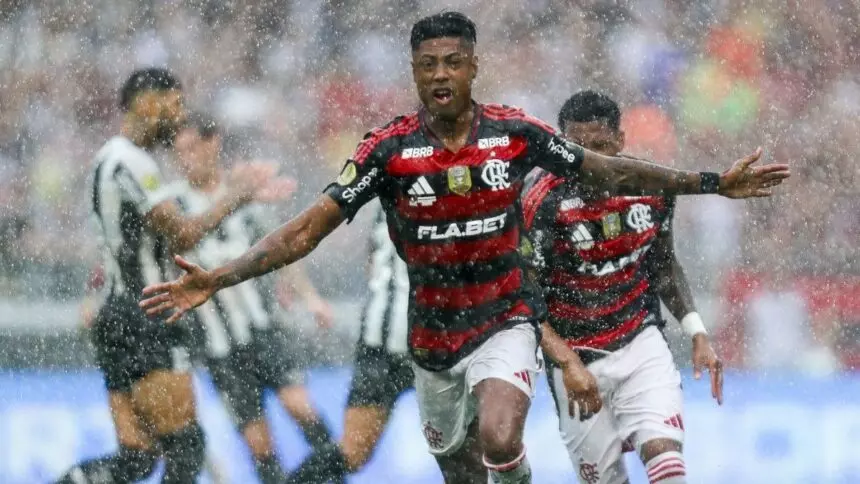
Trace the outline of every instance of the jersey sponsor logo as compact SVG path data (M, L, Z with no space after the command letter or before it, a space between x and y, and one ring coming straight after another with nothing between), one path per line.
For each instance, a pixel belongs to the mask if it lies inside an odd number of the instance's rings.
M339 185L344 186L351 184L355 179L357 175L357 170L354 162L350 161L344 166L342 171L338 177L336 181Z
M568 211L576 209L582 208L586 205L580 197L575 198L563 200L560 206L560 211Z
M490 186L493 191L497 191L501 189L506 189L510 187L508 167L509 168L509 162L496 159L489 159L486 163L483 168L481 176L482 180L488 185Z
M406 148L402 151L401 158L406 159L418 158L422 158L432 156L434 152L434 149L431 145L426 147Z
M589 250L594 247L594 238L584 224L578 224L574 229L571 235L571 238L575 245L576 249L581 250Z
M647 244L616 260L611 260L597 263L587 262L583 262L577 269L579 273L599 277L608 275L619 271L631 264L639 260L650 248L652 244Z
M372 180L378 175L378 168L373 168L372 170L362 177L360 181L353 187L347 188L343 193L343 198L349 203L353 202L357 196L369 187Z
M571 148L572 144L567 142L556 143L555 141L556 137L551 137L549 140L548 146L550 153L557 154L562 158L571 163L575 163L577 159L574 153L571 152Z
M439 225L423 226L419 226L417 230L418 239L442 240L475 236L500 231L505 227L506 218L506 214L503 214L483 219L466 221Z
M612 239L618 237L621 233L622 229L621 224L621 219L618 213L613 212L603 216L601 220L604 238L607 239Z
M510 139L508 135L503 137L499 137L483 138L478 140L478 148L483 150L484 149L489 149L497 147L506 147L510 145Z
M468 167L464 166L455 166L448 169L447 174L448 187L451 192L462 196L466 194L472 187L471 173Z
M151 174L144 176L141 183L143 188L149 191L155 190L159 188L160 184L159 178L154 174Z
M410 196L409 201L409 206L432 206L436 201L435 193L425 176L421 176L409 189L406 193Z
M631 206L627 214L626 220L629 227L633 229L638 233L642 233L654 227L654 223L652 217L651 207L648 205L637 203Z

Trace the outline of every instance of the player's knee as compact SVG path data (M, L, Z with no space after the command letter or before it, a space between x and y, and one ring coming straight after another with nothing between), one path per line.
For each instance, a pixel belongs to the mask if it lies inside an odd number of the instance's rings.
M272 439L267 425L264 419L256 419L246 424L242 430L244 438L253 456L258 458L270 455L273 453Z
M686 471L683 456L679 451L671 450L656 455L645 462L646 470L650 484L686 484Z
M205 459L205 436L198 423L194 422L185 428L167 435L163 435L159 439L165 461L165 471L162 483L168 484L193 482L200 471Z
M372 447L363 443L359 443L352 441L347 441L339 448L343 455L345 466L349 474L350 473L354 473L360 470L370 459Z
M504 422L499 419L494 419L490 418L485 420L481 420L479 424L479 429L481 442L485 457L488 461L496 463L507 463L517 458L522 451L521 432L512 422Z
M673 452L682 453L682 444L675 440L667 438L655 438L642 443L639 451L640 457L643 463L646 463L658 455L668 452Z

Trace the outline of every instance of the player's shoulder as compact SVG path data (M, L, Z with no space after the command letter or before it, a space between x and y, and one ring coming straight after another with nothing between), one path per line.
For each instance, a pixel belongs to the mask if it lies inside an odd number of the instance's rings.
M521 194L521 202L524 219L527 228L531 227L536 215L541 208L553 203L559 198L556 193L564 187L564 178L558 176L541 168L535 168L526 176Z
M550 124L530 114L520 107L494 103L487 103L481 105L484 118L507 125L513 129L519 128L523 129L536 128L551 134L556 131Z
M355 162L361 164L374 152L381 152L386 154L395 150L399 147L401 139L415 132L420 128L420 124L418 111L407 114L398 116L382 126L375 127L365 134L358 147L353 158Z
M157 167L155 161L150 153L134 144L131 140L123 136L118 135L109 139L99 150L96 155L96 163L109 162L114 162L118 166L123 166L134 171L139 170L149 171Z

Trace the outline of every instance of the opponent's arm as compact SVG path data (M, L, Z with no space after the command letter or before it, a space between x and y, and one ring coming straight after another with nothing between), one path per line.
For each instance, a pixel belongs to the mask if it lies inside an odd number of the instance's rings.
M217 228L221 221L250 200L250 197L245 197L238 193L234 193L220 197L207 212L196 216L185 216L174 201L165 201L158 204L149 211L145 218L150 230L166 238L171 252L176 253L186 252L196 246L208 233Z
M211 276L216 291L262 275L294 262L309 254L323 239L343 222L344 218L339 206L329 195L321 195L313 205L294 218L266 236L244 254L226 265L212 271Z

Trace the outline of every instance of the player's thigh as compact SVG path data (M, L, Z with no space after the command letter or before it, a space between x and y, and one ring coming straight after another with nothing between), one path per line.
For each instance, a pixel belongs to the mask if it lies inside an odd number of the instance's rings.
M381 348L369 347L363 344L359 344L355 351L354 369L347 401L348 407L382 407L390 410L394 405L396 401L404 392L413 387L415 377L410 359L406 355L392 354Z
M667 439L682 443L684 438L683 411L683 400L680 377L667 344L656 328L649 328L632 341L628 355L631 368L628 376L616 389L612 402L618 425L619 432L622 438L630 437L633 444L640 454L644 443L652 440Z
M587 420L581 421L577 415L570 415L570 403L563 381L561 369L553 367L548 371L549 383L558 414L560 435L565 446L580 483L585 484L620 484L627 481L627 474L623 459L622 444L611 408L611 400L604 395L604 406L599 412Z
M261 417L245 423L241 430L242 435L250 450L253 456L265 456L270 455L274 452L271 433L267 422L265 418Z
M469 427L476 415L476 403L467 386L464 367L462 362L451 369L442 371L428 371L414 364L415 384L416 394L423 433L429 447L430 453L435 456L442 456L454 454L461 448L466 438Z
M146 428L146 424L138 418L130 393L126 392L109 391L109 406L117 437L118 442L121 446L143 450L149 450L153 448L153 440Z
M506 452L506 449L499 449L498 446L512 446L511 451L518 452L531 399L534 395L535 384L540 367L535 328L530 324L522 324L498 333L490 338L470 355L466 376L469 389L477 397L481 439L487 452Z
M196 419L196 409L192 374L187 371L183 372L161 369L152 371L135 383L133 387L132 394L135 407L140 415L144 417L152 426L155 433L159 435L165 435L173 433L184 428Z
M361 468L371 457L383 433L390 415L390 408L379 406L363 406L361 407L348 407L345 416L344 432L340 442L342 451L346 459L348 470L354 472Z

